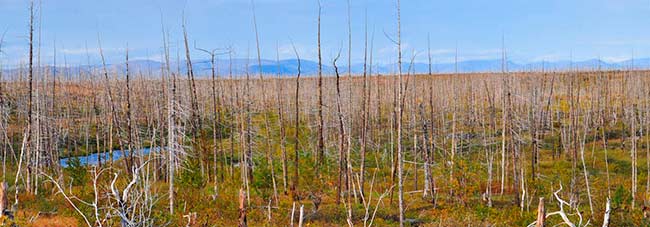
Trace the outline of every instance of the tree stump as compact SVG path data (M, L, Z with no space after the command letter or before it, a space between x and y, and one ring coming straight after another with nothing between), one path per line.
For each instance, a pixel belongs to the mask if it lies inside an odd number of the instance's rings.
M246 210L246 194L244 190L242 189L240 189L239 194L239 227L247 227Z
M5 214L5 209L6 211L8 207L7 190L8 186L6 182L2 182L1 184L0 182L0 217L3 217Z
M535 227L543 227L545 222L546 214L544 204L544 198L542 197L540 197L538 207L538 212L537 219Z

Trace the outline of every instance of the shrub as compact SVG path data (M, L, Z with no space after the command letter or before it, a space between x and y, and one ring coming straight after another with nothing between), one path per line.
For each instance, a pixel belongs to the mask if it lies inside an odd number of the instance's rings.
M188 163L187 167L182 171L180 176L179 179L179 183L181 186L185 186L195 188L197 189L205 187L206 181L202 175L200 169L200 167L198 163L194 161Z
M615 192L613 197L612 200L612 205L615 209L624 207L631 202L632 198L630 194L624 187L619 185Z
M83 185L88 182L88 173L78 157L74 157L68 160L68 166L64 168L66 175L71 177L72 179L72 185L76 186L80 186Z

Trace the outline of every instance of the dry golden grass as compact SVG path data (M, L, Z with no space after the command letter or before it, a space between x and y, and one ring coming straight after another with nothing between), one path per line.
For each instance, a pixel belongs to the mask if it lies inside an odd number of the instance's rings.
M78 226L77 219L69 217L54 216L52 217L40 217L35 220L32 224L31 226L36 227L76 227Z

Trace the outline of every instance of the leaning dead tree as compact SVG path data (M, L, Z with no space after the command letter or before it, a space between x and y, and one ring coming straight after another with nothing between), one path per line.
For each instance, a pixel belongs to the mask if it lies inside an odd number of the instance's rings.
M300 103L299 99L300 95L300 88L301 66L301 59L299 54L296 48L292 42L292 47L294 52L297 59L297 72L295 94L295 115L294 132L295 130L293 147L294 149L294 156L293 163L294 167L292 184L290 188L291 196L294 201L297 200L297 196L296 191L298 186L299 178L299 160L300 138Z
M198 112L199 110L195 79L194 76L194 72L190 54L190 51L188 37L185 18L183 16L183 21L182 25L185 50L185 54L187 71L187 77L189 90L190 94L191 112L192 132L194 134L202 129L202 122Z

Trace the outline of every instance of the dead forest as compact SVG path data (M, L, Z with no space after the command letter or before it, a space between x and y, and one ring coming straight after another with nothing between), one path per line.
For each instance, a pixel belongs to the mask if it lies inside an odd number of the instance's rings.
M170 47L169 32L163 24L160 41L164 55L160 74L130 69L128 47L123 54L122 67L117 68L104 61L100 35L97 40L103 65L86 70L52 67L41 64L36 37L38 21L31 3L28 62L13 70L0 70L0 150L2 160L0 202L3 224L19 226L400 226L553 226L560 223L570 226L650 226L650 72L634 68L615 70L573 68L569 70L508 71L506 48L502 49L503 66L499 72L471 73L416 73L402 53L399 0L397 0L395 40L397 65L392 75L373 72L373 44L366 28L365 39L364 73L349 74L351 52L341 53L331 59L321 57L320 13L318 20L318 66L332 65L334 74L302 75L299 50L293 49L298 62L297 75L268 74L253 70L240 76L227 69L216 69L215 58L232 59L237 49L195 46L183 20L183 43L175 48ZM197 75L192 69L193 54L202 54L213 62L209 75ZM260 37L255 23L257 53L250 65L261 64ZM93 164L82 157L94 157Z

